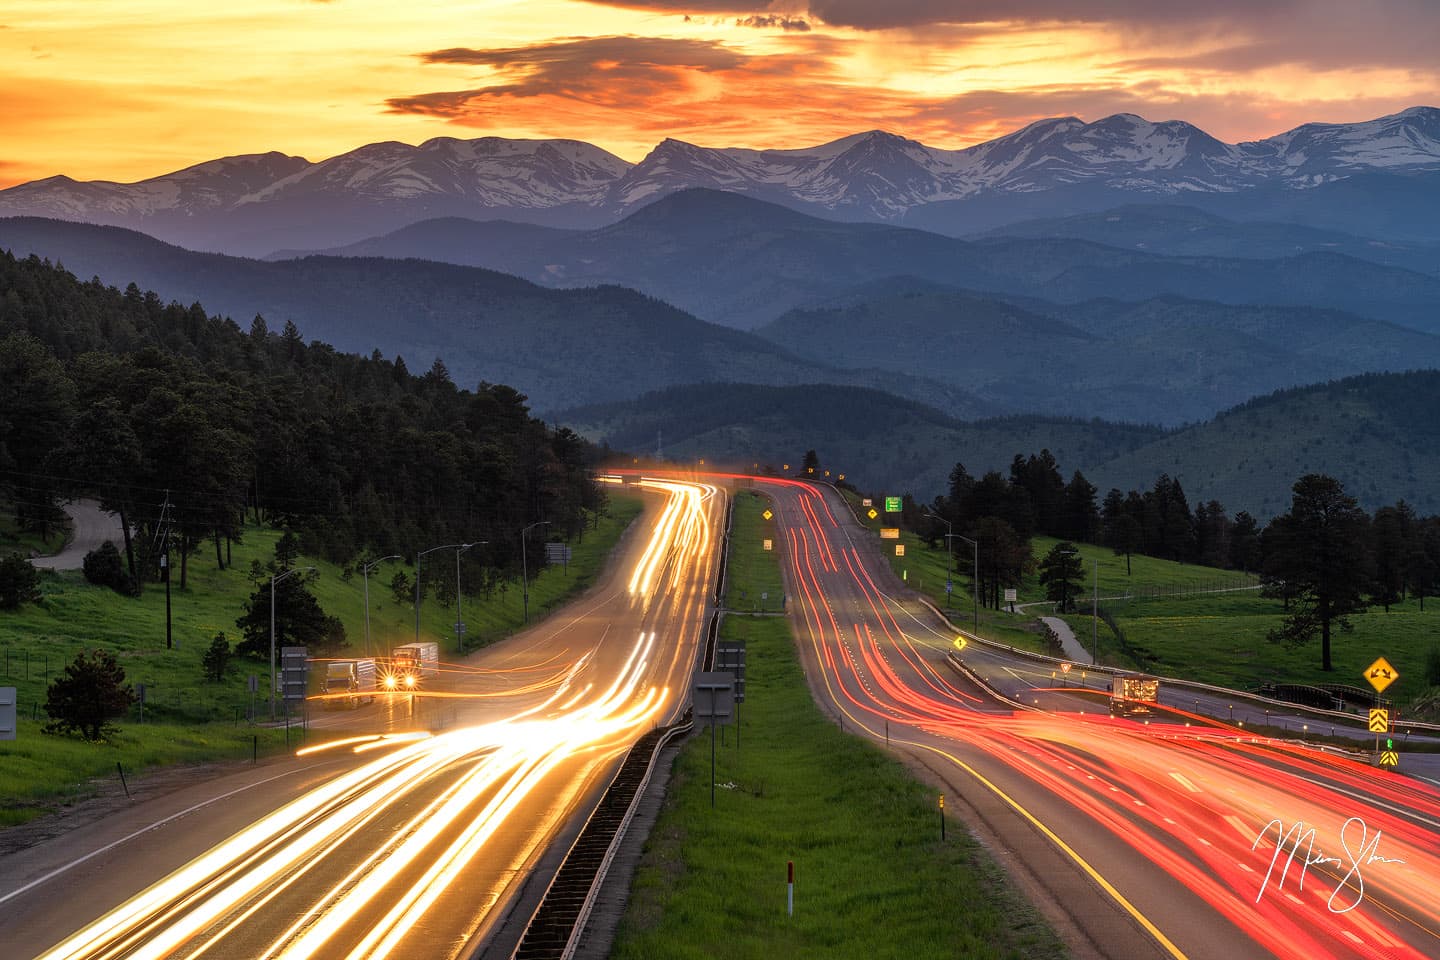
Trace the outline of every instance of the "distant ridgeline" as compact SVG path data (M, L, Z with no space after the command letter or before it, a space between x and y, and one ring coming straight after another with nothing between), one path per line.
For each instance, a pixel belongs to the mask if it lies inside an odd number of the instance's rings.
M164 303L155 293L79 281L61 267L0 251L0 501L11 502L23 526L53 524L61 497L96 496L137 534L124 548L141 576L156 569L152 535L167 491L171 505L172 551L179 549L182 583L189 555L213 541L217 563L224 565L223 541L240 538L246 513L295 530L305 551L341 562L366 551L409 554L426 545L483 539L487 567L518 569L520 528L543 517L556 535L576 532L605 499L591 477L592 447L569 429L552 429L529 415L525 396L510 387L482 383L474 392L456 387L438 358L422 377L410 374L403 359L346 355L319 341L307 344L291 321L277 334L257 315L246 331L228 318L210 317L200 304Z

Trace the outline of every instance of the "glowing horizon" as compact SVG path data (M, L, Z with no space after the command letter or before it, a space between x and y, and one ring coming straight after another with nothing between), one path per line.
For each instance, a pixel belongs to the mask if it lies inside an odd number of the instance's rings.
M786 148L812 145L879 128L940 148L956 149L995 138L1044 117L1071 115L1090 121L1118 112L1189 121L1228 143L1265 138L1310 121L1354 122L1440 101L1440 71L1429 47L1440 13L1398 0L1379 0L1361 12L1331 0L1297 0L1283 11L1255 10L1239 0L1215 0L1200 13L1114 0L919 0L882 7L855 0L773 0L750 5L724 0L454 0L396 7L378 0L258 0L239 8L210 8L166 0L12 0L0 18L0 60L7 134L0 155L0 187L61 174L80 180L135 182L224 156L277 151L318 161L382 140L418 143L436 136L582 139L634 163L666 136L715 147Z

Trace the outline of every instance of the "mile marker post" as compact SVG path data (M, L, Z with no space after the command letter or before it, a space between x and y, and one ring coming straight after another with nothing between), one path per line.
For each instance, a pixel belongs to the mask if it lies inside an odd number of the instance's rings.
M787 916L793 916L794 869L793 861L787 861Z
M944 795L940 793L939 798L940 835L943 842L946 837L946 833L944 811Z

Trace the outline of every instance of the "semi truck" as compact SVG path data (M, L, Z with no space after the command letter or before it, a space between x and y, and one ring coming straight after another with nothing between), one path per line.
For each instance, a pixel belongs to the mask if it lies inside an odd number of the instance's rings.
M1112 687L1110 703L1110 714L1116 717L1149 716L1157 712L1158 702L1159 681L1155 678L1138 675L1116 674L1112 679Z
M417 689L424 685L433 685L439 675L439 643L422 641L406 644L393 649L388 672L385 678L385 687L390 690L407 691Z
M369 658L328 661L320 687L325 697L323 704L326 709L358 707L361 702L370 703L374 700L377 683L376 660Z

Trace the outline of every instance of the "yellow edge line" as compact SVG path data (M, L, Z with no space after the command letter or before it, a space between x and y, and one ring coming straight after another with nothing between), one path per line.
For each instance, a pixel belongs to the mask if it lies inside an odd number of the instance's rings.
M1172 942L1136 907L1078 853L1062 839L1018 802L968 764L938 748L925 744L902 741L908 745L932 751L944 757L969 774L1000 798L1039 830L1098 884L1117 903L1139 923L1177 960L1188 960L1187 956Z
M1188 956L1164 935L1156 925L1152 922L1077 852L1042 822L1018 802L968 764L938 748L925 744L891 738L891 742L925 749L944 757L969 774L1032 824L1088 875L1118 904L1138 922L1175 960L1189 960ZM873 739L879 740L880 736L852 713L837 695L828 673L824 669L824 661L818 640L806 617L805 623L825 687L837 709Z

